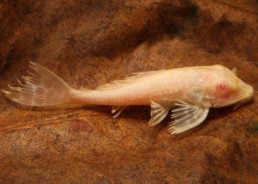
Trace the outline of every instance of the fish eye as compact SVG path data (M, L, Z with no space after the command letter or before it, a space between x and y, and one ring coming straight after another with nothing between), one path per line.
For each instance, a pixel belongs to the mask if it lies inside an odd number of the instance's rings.
M220 83L218 84L217 85L217 89L224 90L229 86L225 83Z
M219 85L220 89L225 89L226 87L227 86L223 83L222 83Z

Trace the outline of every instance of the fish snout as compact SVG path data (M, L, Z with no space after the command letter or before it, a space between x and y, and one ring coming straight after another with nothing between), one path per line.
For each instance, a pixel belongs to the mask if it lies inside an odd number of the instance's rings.
M241 97L241 103L246 103L248 102L253 98L254 90L252 86L245 83L246 82L241 81L240 83Z

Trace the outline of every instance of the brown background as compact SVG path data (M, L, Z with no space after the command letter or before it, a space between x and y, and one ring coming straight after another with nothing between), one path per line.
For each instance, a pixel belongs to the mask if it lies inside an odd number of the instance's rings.
M257 110L258 90L258 0L252 0L133 0L129 1L113 0L29 0L9 1L0 1L0 89L6 89L8 84L16 85L15 79L26 73L29 61L34 61L54 71L71 85L78 88L85 87L92 88L104 83L127 76L134 72L187 66L221 64L230 68L237 67L239 77L255 88L254 101L234 111L231 107L212 110L207 119L202 125L184 134L172 136L167 132L168 119L158 126L148 128L149 107L133 107L128 109L117 119L113 119L110 113L110 107L77 107L39 108L23 107L6 100L1 92L0 97L0 183L94 183L98 184L115 183L252 183L258 182L258 123Z

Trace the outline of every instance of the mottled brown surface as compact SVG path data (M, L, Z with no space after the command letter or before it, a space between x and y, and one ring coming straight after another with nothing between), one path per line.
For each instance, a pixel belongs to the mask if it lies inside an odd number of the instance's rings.
M157 0L134 0L129 1L113 0L45 0L21 0L19 1L0 1L0 89L6 88L7 84L16 84L15 79L25 73L29 61L37 62L54 71L74 87L94 87L109 81L127 76L134 72L184 66L222 64L230 68L237 67L239 76L255 88L254 101L234 111L230 107L211 111L207 120L201 126L181 135L171 136L167 131L168 119L156 127L148 127L149 107L140 107L127 109L118 120L112 118L109 107L76 107L40 108L22 107L5 99L1 92L0 97L0 183L92 183L96 184L117 183L252 183L258 182L258 119L257 115L258 85L258 0L192 0L187 1Z

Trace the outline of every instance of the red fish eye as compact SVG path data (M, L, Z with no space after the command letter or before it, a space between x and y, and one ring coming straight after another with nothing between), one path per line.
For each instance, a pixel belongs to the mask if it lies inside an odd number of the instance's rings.
M226 89L227 85L225 83L221 83L218 85L219 89L223 89L222 90Z

